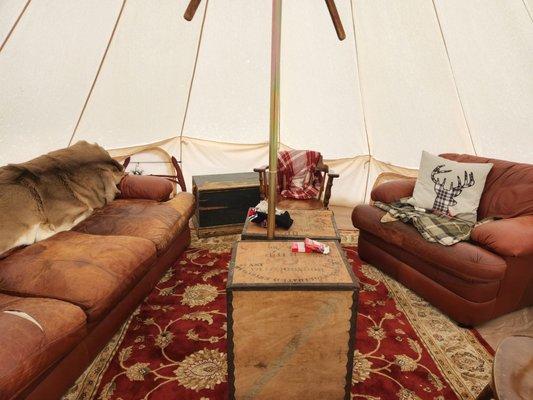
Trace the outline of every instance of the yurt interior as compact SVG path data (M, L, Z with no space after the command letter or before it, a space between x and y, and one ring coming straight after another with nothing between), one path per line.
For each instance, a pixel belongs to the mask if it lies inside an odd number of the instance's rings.
M489 400L533 400L533 0L0 0L0 400Z

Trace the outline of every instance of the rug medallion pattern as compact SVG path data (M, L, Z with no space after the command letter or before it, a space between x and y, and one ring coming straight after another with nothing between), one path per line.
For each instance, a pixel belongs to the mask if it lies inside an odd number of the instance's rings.
M237 235L199 240L194 238L191 246L165 275L153 291L133 314L62 400L122 400L137 399L154 400L171 399L214 400L227 399L226 319L225 288L231 246ZM361 282L354 363L352 398L369 400L388 399L410 400L421 399L443 400L448 399L474 399L489 380L492 357L489 352L470 330L460 328L425 301L375 268L360 261L355 245L357 237L356 232L343 233L343 244L348 258Z

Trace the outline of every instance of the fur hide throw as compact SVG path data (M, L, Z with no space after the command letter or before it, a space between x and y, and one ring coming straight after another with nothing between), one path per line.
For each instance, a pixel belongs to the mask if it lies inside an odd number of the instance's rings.
M104 149L96 144L89 144L83 140L70 147L54 151L22 164L10 164L0 168L0 255L16 247L33 243L47 238L60 231L68 230L91 214L93 209L101 207L113 200L118 192L117 185L125 173L122 165L110 157Z

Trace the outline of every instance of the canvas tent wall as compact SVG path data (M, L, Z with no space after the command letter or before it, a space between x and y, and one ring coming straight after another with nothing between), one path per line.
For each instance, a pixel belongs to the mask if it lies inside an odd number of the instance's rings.
M99 142L118 156L138 151L132 162L148 173L167 171L169 154L181 159L187 180L194 174L246 171L267 161L268 141L271 1L267 0L204 0L192 22L182 19L188 0L0 0L0 164L19 162L82 139ZM281 91L281 141L285 147L317 149L342 176L334 186L332 204L351 205L363 201L378 173L391 170L413 173L423 149L433 152L463 152L533 163L533 0L336 0L348 38L338 42L323 0L284 0L283 13Z

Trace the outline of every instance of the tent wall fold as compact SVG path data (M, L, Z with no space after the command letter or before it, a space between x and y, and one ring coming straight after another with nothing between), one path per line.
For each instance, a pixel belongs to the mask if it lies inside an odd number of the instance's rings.
M121 161L128 156L132 156L128 170L141 169L144 174L152 174L173 173L172 167L169 162L171 156L178 157L181 149L181 166L187 185L191 188L192 176L196 175L215 174L239 172L252 172L253 168L268 164L268 143L247 144L225 143L187 137L183 136L170 138L159 142L123 148L108 150L112 156ZM367 201L372 187L378 175L383 172L394 172L409 176L416 176L416 170L404 168L377 160L367 155L361 155L352 158L324 159L330 168L341 175L334 183L331 201L331 205L351 206L364 202L366 194ZM279 148L284 150L292 148L282 143Z

